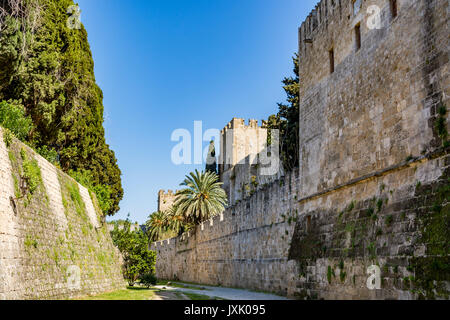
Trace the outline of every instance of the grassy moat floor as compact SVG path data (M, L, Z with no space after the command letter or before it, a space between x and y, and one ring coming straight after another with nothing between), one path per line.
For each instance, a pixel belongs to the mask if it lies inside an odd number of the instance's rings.
M205 289L182 284L176 283L167 286L167 282L159 282L155 287L146 288L138 285L133 287L129 286L125 289L115 291L94 296L88 296L75 299L76 300L217 300L221 298L218 298L191 292L177 291L179 289L186 289L205 290Z
M102 294L94 296L89 296L81 298L75 300L152 300L155 298L157 290L153 289L149 289L140 287L127 287L127 289L120 290L112 292Z

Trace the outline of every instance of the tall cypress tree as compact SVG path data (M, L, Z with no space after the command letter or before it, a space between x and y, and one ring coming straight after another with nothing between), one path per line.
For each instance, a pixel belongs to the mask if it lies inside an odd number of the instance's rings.
M83 26L79 29L69 28L67 21L69 17L67 9L75 3L71 0L0 0L1 11L0 16L0 100L12 101L23 106L33 121L33 127L27 140L37 148L45 146L58 152L62 170L69 171L89 172L91 184L103 188L109 196L110 205L105 213L111 215L119 211L119 203L123 196L121 181L121 173L114 153L106 143L103 125L103 95L95 80L93 59L87 39L87 33Z

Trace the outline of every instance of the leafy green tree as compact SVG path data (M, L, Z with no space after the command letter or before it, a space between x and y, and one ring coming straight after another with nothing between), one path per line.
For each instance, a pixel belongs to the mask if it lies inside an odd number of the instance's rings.
M156 254L149 249L147 236L141 230L137 231L131 231L131 224L128 219L124 222L123 227L119 227L119 224L116 224L114 229L111 233L112 239L114 243L119 249L122 254L124 262L123 267L123 273L124 277L128 282L130 286L133 286L136 281L142 277L145 277L146 275L155 273L155 266Z
M20 140L25 141L27 138L32 128L32 121L30 117L25 116L25 111L23 107L15 105L2 101L0 104L0 126L9 130Z
M222 212L227 204L227 197L225 192L221 187L222 183L217 180L219 180L218 175L210 171L200 172L196 170L188 175L181 185L187 187L177 192L174 204L177 213L184 217L186 223L193 224L197 224L207 220L217 215Z
M100 188L104 197L109 197L108 205L104 213L113 216L119 209L119 203L123 196L121 181L121 173L114 153L106 143L103 125L103 95L95 80L93 59L87 39L87 33L82 25L80 30L69 28L67 24L67 9L75 3L71 0L0 0L0 101L14 101L14 105L20 105L32 120L33 126L28 135L28 142L37 149L45 147L56 154L62 169L66 171L90 171L92 183Z
M276 115L271 115L265 125L266 128L271 129L280 129L280 157L285 170L289 171L299 166L299 82L299 62L298 53L293 57L294 67L294 77L285 77L282 82L284 84L283 88L287 95L287 104L283 103L278 103L279 110Z

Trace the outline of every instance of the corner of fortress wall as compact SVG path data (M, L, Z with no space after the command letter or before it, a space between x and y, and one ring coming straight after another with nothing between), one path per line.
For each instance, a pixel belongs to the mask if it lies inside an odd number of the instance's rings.
M89 191L18 140L14 139L8 148L4 141L4 130L0 127L0 300L9 299L64 299L99 293L125 287L120 264L121 258L118 250L113 244L108 231L100 222L100 212L92 200ZM21 163L20 154L22 149L26 151L27 157L31 160L36 160L41 174L41 185L33 195L18 199L17 184L20 178ZM79 202L70 197L79 194ZM72 194L68 192L67 186L73 186ZM79 269L80 277L76 277ZM74 209L78 206L78 211Z
M252 195L226 209L223 215L201 225L188 235L152 244L157 253L157 277L162 278L269 291L301 299L388 299L449 298L450 269L435 267L448 265L448 247L441 245L450 242L448 231L440 227L447 225L450 206L449 201L450 161L449 148L444 148L436 123L442 117L449 131L448 111L444 117L438 114L439 107L449 103L448 22L449 5L447 0L418 1L398 0L398 17L392 17L389 1L380 0L364 1L355 15L352 0L322 0L299 29L300 77L300 168L277 181L260 188ZM381 268L381 289L372 290L367 287L367 268L374 265ZM370 29L367 23L369 4L380 7L380 29ZM356 25L360 25L361 48L356 49L354 36ZM334 54L334 72L330 73L330 49Z

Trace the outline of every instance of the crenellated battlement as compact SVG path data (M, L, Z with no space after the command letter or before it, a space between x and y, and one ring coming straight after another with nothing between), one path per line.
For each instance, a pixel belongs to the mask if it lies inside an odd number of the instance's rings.
M299 29L299 38L301 46L307 43L311 43L313 37L315 32L319 28L326 28L330 21L332 16L339 14L341 18L344 11L350 15L353 1L351 0L321 0L315 7L307 17Z
M232 129L258 129L258 120L253 119L249 119L248 121L248 125L246 125L245 120L241 118L233 118L221 131L222 134L226 133L227 130Z
M168 191L167 189L167 193L165 190L160 190L158 193L159 196L173 196L179 191L177 190L174 191L169 189Z

